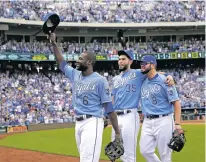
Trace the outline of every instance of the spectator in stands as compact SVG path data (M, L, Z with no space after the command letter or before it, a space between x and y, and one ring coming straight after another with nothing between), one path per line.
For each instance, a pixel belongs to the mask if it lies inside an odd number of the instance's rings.
M0 106L0 121L4 120L3 121L4 125L16 125L18 124L23 125L43 123L61 123L75 121L70 115L69 107L72 107L72 92L70 91L71 87L66 78L60 73L49 71L47 76L43 75L41 71L38 73L24 70L24 71L16 69L0 73L0 86L1 100L2 102ZM182 109L187 108L191 108L196 107L198 108L205 107L205 102L204 95L205 91L204 80L199 79L205 77L205 72L203 68L194 68L190 67L183 68L178 65L176 69L167 69L161 70L171 74L177 82L176 86L179 94L182 106ZM119 72L115 70L112 66L110 71L103 71L99 73L106 77L111 85L112 75ZM25 81L26 86L22 86L22 81ZM49 79L48 76L53 76ZM51 84L51 80L54 84L56 85Z
M28 1L11 1L0 1L0 17L15 19L36 20L43 20L48 13L53 12L59 14L61 21L66 22L76 22L81 23L81 22L116 23L122 23L135 22L139 23L156 22L184 22L205 21L205 5L204 1L138 1L130 2L129 0L121 3L114 1L98 2L82 0L84 1L77 1L68 3L67 1Z
M196 108L195 110L194 108L194 116L196 120L199 120L199 113Z
M127 42L128 51L129 50L133 51L134 53L143 54L165 53L172 52L205 52L205 41L192 38L190 40L186 40L179 42L160 42L156 41L142 42L140 47L140 43L131 42ZM95 40L91 43L89 44L79 43L72 43L68 42L60 43L60 49L62 53L77 54L78 54L82 53L85 49L89 49L94 51L93 52L99 53L107 55L113 55L117 54L117 50L123 49L120 45L119 47L115 45L106 43L101 43ZM38 54L42 53L46 55L52 54L52 52L50 46L47 42L39 42L35 41L32 43L28 43L18 42L14 40L10 41L9 41L2 46L0 48L0 52L29 53L33 53Z

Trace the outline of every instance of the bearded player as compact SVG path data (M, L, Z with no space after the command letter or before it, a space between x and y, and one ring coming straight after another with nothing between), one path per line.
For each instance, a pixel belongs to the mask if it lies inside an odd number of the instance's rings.
M181 106L177 92L175 86L169 86L164 83L166 78L163 74L158 74L156 70L157 64L155 57L151 55L147 55L142 58L140 65L141 65L141 72L147 73L147 77L144 81L142 85L141 92L141 103L142 111L144 115L144 119L141 133L140 142L140 151L142 155L143 155L147 162L171 162L171 154L172 150L168 147L168 143L169 143L175 128L176 129L181 132L182 130L180 125L181 111ZM156 145L160 155L160 160L155 153ZM175 118L175 123L173 117L173 111Z
M123 51L123 50L118 52L119 57L118 66L119 64L119 69L121 73L113 78L112 92L113 102L113 106L118 116L119 130L120 128L122 139L123 137L124 150L125 152L123 156L121 156L121 160L124 162L136 162L136 150L137 138L140 125L139 115L137 111L137 109L139 105L140 96L140 92L143 80L147 77L146 76L143 71L143 74L140 69L131 69L130 67L134 59L133 56L135 55L130 51ZM173 84L173 78L169 75L165 84ZM112 140L113 140L115 136L115 132L113 129L112 131Z
M50 41L52 44L55 56L57 61L60 66L61 71L68 77L72 85L72 96L74 107L74 112L76 121L75 128L75 134L77 146L80 156L80 162L99 162L102 142L103 128L104 124L102 116L102 108L104 108L110 120L115 131L115 141L122 141L120 134L116 113L114 111L111 100L111 95L109 91L109 86L107 80L97 73L93 71L93 67L95 63L96 58L94 54L89 52L85 52L80 55L78 60L76 63L77 70L67 64L60 52L57 46L56 40L56 36L53 32L49 36Z

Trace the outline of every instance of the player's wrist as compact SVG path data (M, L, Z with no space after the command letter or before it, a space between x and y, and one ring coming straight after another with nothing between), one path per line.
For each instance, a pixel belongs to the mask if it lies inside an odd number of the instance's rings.
M176 120L174 121L175 125L180 125L181 124L180 120Z
M120 134L115 134L115 139L117 140L121 140L122 138Z
M121 134L119 133L115 133L115 139L120 138L121 138Z

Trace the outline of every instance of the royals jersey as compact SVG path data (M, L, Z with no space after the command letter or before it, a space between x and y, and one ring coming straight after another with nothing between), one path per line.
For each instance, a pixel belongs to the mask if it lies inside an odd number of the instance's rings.
M178 100L179 100L178 94L176 90L175 86L169 86L165 84L166 77L164 75L160 74L156 74L154 78L151 79L147 78L144 81L142 85L141 92L141 103L142 111L144 115L158 115L169 114L174 112L174 110L172 102Z
M113 105L115 110L120 110L129 109L138 108L138 103L139 105L141 87L143 80L147 77L141 73L140 69L130 69L130 70L124 73L121 73L121 74L114 77L112 81L113 81L112 90L112 95L114 98L114 105Z
M69 79L72 85L72 92L74 108L74 111L76 115L82 115L86 114L91 115L97 117L102 117L102 113L103 103L111 102L111 95L109 89L109 85L106 79L97 73L95 72L91 74L88 76L82 76L82 72L75 69L68 65L66 65L62 70Z

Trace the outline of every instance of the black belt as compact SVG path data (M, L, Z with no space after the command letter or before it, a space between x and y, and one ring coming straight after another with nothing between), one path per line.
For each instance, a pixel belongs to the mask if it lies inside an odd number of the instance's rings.
M92 115L81 115L83 116L75 117L76 121L81 121L92 117Z
M118 115L122 115L126 114L131 113L131 110L124 110L120 111L116 111L117 116Z
M149 119L154 119L166 116L170 115L169 114L166 114L162 115L146 115L146 118Z

